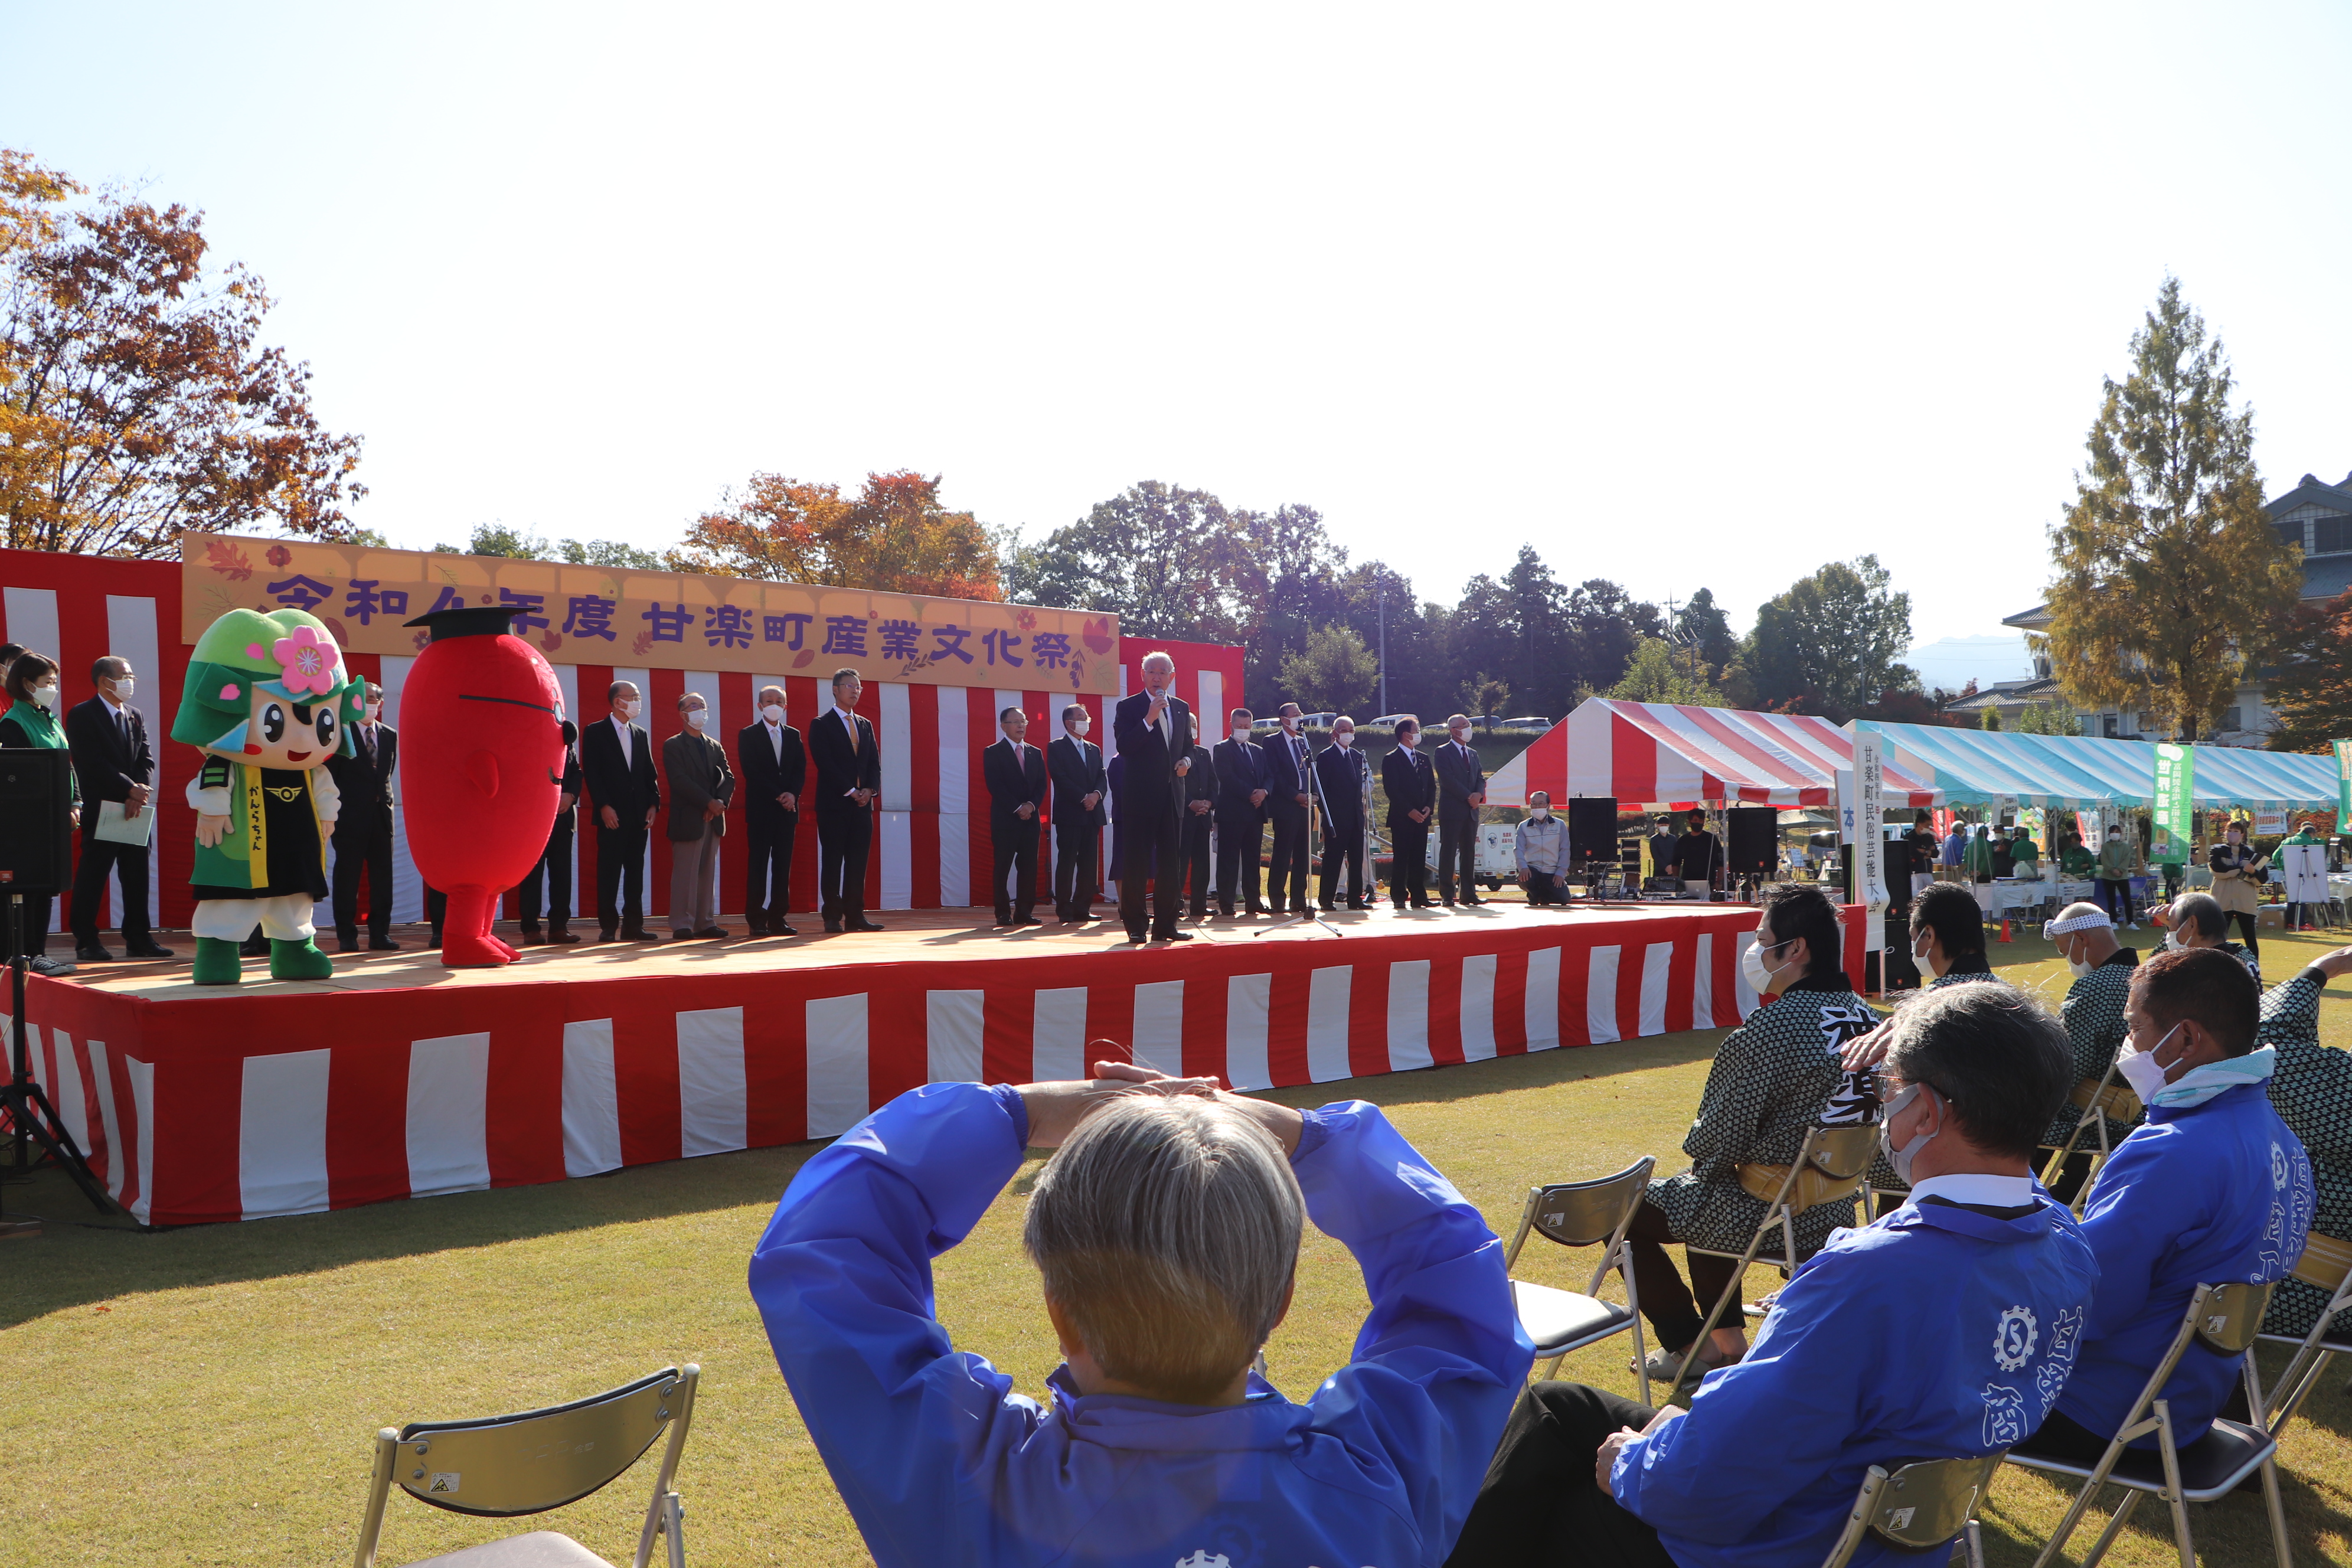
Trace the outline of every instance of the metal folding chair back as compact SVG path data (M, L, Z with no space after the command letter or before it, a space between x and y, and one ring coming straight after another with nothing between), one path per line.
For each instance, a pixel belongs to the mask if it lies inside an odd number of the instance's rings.
M1879 1466L1871 1466L1844 1527L1823 1568L1844 1568L1865 1535L1874 1534L1904 1551L1921 1552L1959 1538L1964 1540L1970 1568L1981 1568L1981 1549L1977 1529L1976 1508L2004 1455L1997 1454L1917 1462L1889 1471Z
M2251 1412L2266 1409L2252 1350L2274 1285L2198 1286L2173 1339L2096 1465L2086 1469L2078 1462L2035 1453L2030 1441L2008 1454L2008 1461L2048 1474L2083 1479L2083 1486L2033 1566L2044 1568L2055 1559L2103 1486L2112 1482L2126 1491L2082 1566L2094 1568L2121 1532L2142 1496L2156 1495L2169 1504L2182 1568L2196 1568L2188 1505L2225 1497L2252 1474L2260 1472L2278 1568L2292 1568L2274 1461L2278 1444L2267 1427L2218 1417L2205 1435L2184 1448L2177 1440L2168 1403L2159 1395L2183 1356L2192 1352L2228 1355L2239 1361ZM2129 1445L2152 1434L2158 1441L2156 1453L2131 1449Z
M446 1510L485 1517L509 1518L545 1512L588 1497L629 1469L667 1432L668 1437L634 1563L646 1568L656 1536L666 1534L670 1568L683 1568L682 1508L672 1484L691 1417L699 1366L670 1367L570 1405L469 1421L418 1422L379 1431L366 1513L354 1562L357 1568L374 1568L388 1494L394 1484L419 1501ZM483 1568L493 1568L496 1553L482 1556Z
M2118 1082L2118 1060L2111 1062L2086 1106L2079 1107L2076 1125L2045 1164L2040 1179L2046 1188L2057 1184L2066 1161L2075 1152L2087 1129L2095 1131L2096 1152L2091 1156L2091 1164L2070 1206L2079 1215L2083 1211L2092 1187L2112 1152L2106 1129L2108 1110L2129 1096L2129 1089Z
M1645 1155L1623 1170L1601 1179L1531 1187L1507 1256L1507 1269L1513 1267L1531 1233L1567 1247L1603 1247L1586 1289L1579 1293L1513 1279L1512 1288L1522 1322L1536 1343L1538 1361L1549 1360L1541 1376L1550 1376L1566 1354L1631 1329L1644 1404L1649 1392L1636 1287L1626 1259L1624 1235L1645 1194L1655 1159ZM1627 1300L1622 1308L1599 1299L1600 1286L1612 1269L1623 1279Z
M2295 1347L2290 1361L2273 1384L2271 1407L2264 1413L2268 1430L2278 1437L2336 1355L2352 1353L2352 1330L2330 1332L2336 1315L2352 1310L2352 1244L2314 1232L2293 1277L2318 1289L2330 1290L2330 1299L2318 1313L2311 1329L2302 1336L2261 1333L2257 1339Z
M1782 1243L1781 1270L1791 1275L1799 1263L1794 1228L1794 1194L1811 1172L1830 1179L1831 1188L1816 1192L1806 1207L1856 1195L1880 1145L1877 1123L1809 1127L1796 1161L1786 1171L1731 1279L1708 1312L1665 1397L1670 1403L1678 1396L1698 1359L1696 1352L1720 1322L1748 1267L1757 1260L1766 1237L1778 1228ZM1727 1257L1733 1255L1685 1246L1685 1250Z

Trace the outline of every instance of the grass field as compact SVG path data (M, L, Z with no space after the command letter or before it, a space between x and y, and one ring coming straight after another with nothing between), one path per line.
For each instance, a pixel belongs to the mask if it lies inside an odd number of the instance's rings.
M577 1397L669 1362L699 1361L706 1381L681 1472L691 1562L705 1564L856 1564L869 1561L795 1415L743 1286L747 1254L776 1196L813 1144L626 1170L600 1179L395 1203L328 1215L147 1234L67 1224L0 1252L0 1346L10 1384L0 1563L324 1563L349 1560L377 1426L531 1407ZM1507 1234L1530 1183L1605 1173L1647 1152L1670 1170L1719 1032L1706 1031L1282 1093L1290 1103L1372 1100ZM1018 1236L1024 1177L937 1269L941 1312L958 1344L989 1355L1035 1394L1056 1360ZM2305 1565L2352 1560L2352 1412L2339 1363L2286 1441L2284 1480L2295 1557ZM1364 1306L1360 1279L1342 1248L1309 1232L1293 1314L1267 1352L1274 1382L1297 1398L1343 1360ZM2063 1506L2060 1493L2020 1471L2004 1470L1983 1513L1993 1563L2023 1568ZM394 1564L511 1532L513 1526L433 1511L394 1496L382 1560ZM651 1466L551 1521L609 1558L627 1561ZM2271 1562L2258 1495L2193 1510L2201 1555L2215 1565ZM2144 1507L2109 1560L2147 1566L2177 1563L2162 1508ZM2041 942L1994 948L2005 974L2056 1000L2065 976ZM8 1189L8 1205L69 1222L89 1215L68 1187L45 1176ZM1571 1359L1561 1374L1630 1392L1626 1339ZM1583 1258L1531 1242L1522 1276L1581 1288ZM2266 934L2263 955L2275 980L2329 944ZM2322 1010L2331 1044L2352 1044L2352 1008L2339 998Z

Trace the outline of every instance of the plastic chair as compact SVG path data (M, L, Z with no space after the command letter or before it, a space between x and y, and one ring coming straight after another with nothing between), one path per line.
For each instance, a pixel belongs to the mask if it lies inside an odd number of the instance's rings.
M1536 1360L1550 1359L1541 1376L1550 1377L1565 1355L1631 1329L1643 1404L1649 1403L1649 1393L1636 1285L1625 1258L1624 1235L1645 1194L1655 1159L1646 1155L1619 1173L1591 1181L1530 1187L1517 1229L1507 1254L1507 1270L1515 1265L1526 1239L1532 1232L1568 1248L1606 1244L1586 1293L1511 1280L1518 1318L1536 1346ZM1600 1285L1612 1268L1622 1277L1627 1299L1622 1306L1598 1299Z
M1952 1560L1971 1568L1983 1568L1982 1541L1975 1510L2004 1455L1998 1452L1987 1456L1957 1458L1908 1464L1892 1472L1875 1464L1870 1468L1843 1531L1822 1568L1845 1568L1865 1535L1874 1534L1903 1552L1925 1552L1948 1542L1953 1542Z
M2216 1501L2260 1470L2278 1568L2292 1568L2274 1460L2279 1443L2266 1427L2217 1418L2206 1434L2184 1448L2177 1444L2168 1401L2157 1396L2194 1340L2211 1352L2241 1359L2250 1412L2265 1410L2252 1348L2273 1288L2271 1284L2200 1285L2167 1352L2095 1467L2034 1452L2031 1441L2009 1451L2006 1461L2051 1474L2084 1479L2084 1484L2033 1566L2042 1568L2053 1561L2104 1484L2113 1482L2127 1490L2082 1567L2094 1568L2116 1538L2142 1495L2157 1495L2170 1505L2182 1568L2196 1568L2187 1503ZM2126 1444L2153 1433L2158 1441L2157 1452L2128 1449Z
M668 1437L633 1562L634 1568L647 1568L656 1536L664 1538L668 1568L685 1568L681 1500L672 1485L691 1418L699 1367L672 1367L569 1405L472 1421L425 1422L379 1430L365 1514L354 1559L355 1568L374 1568L390 1488L394 1481L415 1500L452 1511L498 1519L542 1513L588 1497L629 1469L667 1429ZM532 1531L425 1560L410 1568L612 1568L604 1560L558 1531Z
M2352 1329L2330 1331L2336 1314L2352 1310L2352 1243L2314 1233L2309 1236L2305 1253L2294 1269L2294 1277L2333 1294L2308 1332L2303 1337L2258 1333L2259 1341L2295 1346L2294 1355L2272 1385L2273 1404L2263 1415L2271 1436L2278 1437L2336 1355L2352 1353Z
M1791 1196L1801 1176L1815 1170L1843 1188L1815 1195L1808 1207L1842 1200L1851 1201L1859 1190L1881 1142L1877 1122L1810 1127L1797 1158L1784 1175L1744 1253L1737 1255L1685 1245L1685 1252L1738 1258L1739 1264L1708 1313L1692 1346L1695 1352L1721 1321L1749 1266L1757 1260L1766 1238L1777 1227L1783 1247L1778 1264L1785 1279L1802 1259L1797 1257ZM1677 1397L1699 1358L1694 1353L1685 1355L1666 1396L1669 1403Z

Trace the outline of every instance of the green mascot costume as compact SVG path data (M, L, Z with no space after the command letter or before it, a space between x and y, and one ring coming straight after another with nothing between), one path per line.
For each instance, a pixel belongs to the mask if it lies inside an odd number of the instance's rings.
M198 816L194 886L194 983L229 985L241 980L238 946L257 921L270 942L270 975L278 980L318 980L333 974L332 960L315 946L312 906L329 895L325 848L340 803L335 784L322 764L331 753L353 754L352 728L361 716L365 682L351 677L326 626L305 611L289 608L268 613L241 609L223 615L194 647L171 739L196 746L205 756L186 796Z

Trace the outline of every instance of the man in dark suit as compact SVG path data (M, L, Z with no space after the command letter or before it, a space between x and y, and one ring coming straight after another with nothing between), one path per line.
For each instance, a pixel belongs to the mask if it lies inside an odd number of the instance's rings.
M1092 717L1081 703L1066 705L1061 716L1065 733L1047 747L1047 766L1053 788L1051 811L1056 847L1054 883L1056 913L1064 924L1085 922L1091 919L1090 906L1099 882L1096 871L1097 846L1108 815L1103 805L1109 787L1101 750L1087 739Z
M560 782L559 805L541 858L517 889L520 910L522 940L526 944L574 945L582 939L567 928L572 910L572 870L579 799L583 790L583 776L578 752L578 726L567 718L560 725L564 745L564 764ZM541 924L542 887L545 894L546 926Z
M749 874L746 899L746 921L752 936L796 936L787 920L790 900L790 876L801 795L805 785L806 756L801 733L786 722L786 693L782 687L772 685L761 689L759 718L738 732L738 763L744 788L745 820L749 842Z
M1235 708L1229 714L1230 735L1211 749L1218 786L1216 818L1217 857L1216 885L1221 910L1227 918L1234 915L1237 889L1243 895L1247 916L1254 918L1264 911L1260 895L1263 835L1269 775L1265 755L1251 737L1253 716L1248 709Z
M1188 786L1181 825L1181 856L1189 889L1188 910L1195 923L1207 918L1213 858L1213 833L1218 784L1210 750L1196 743L1187 752L1192 764L1186 777Z
M1437 785L1430 757L1418 750L1420 728L1417 719L1409 716L1400 721L1395 729L1395 745L1381 763L1381 780L1388 802L1387 824L1393 851L1391 889L1393 908L1427 908L1433 905L1428 889L1427 849L1431 823L1437 803Z
M1677 858L1679 874L1688 887L1694 883L1702 893L1712 888L1715 876L1722 868L1723 862L1717 840L1706 828L1706 820L1703 812L1694 810L1689 816L1687 829L1677 843Z
M1655 831L1646 841L1651 862L1651 876L1656 878L1675 878L1679 876L1679 837L1675 830L1675 818L1662 815L1655 822Z
M1442 900L1448 908L1456 904L1458 877L1460 902L1472 906L1484 901L1475 891L1475 858L1480 808L1484 806L1485 777L1475 751L1469 745L1470 720L1456 713L1447 720L1448 740L1439 746L1433 762L1439 785L1439 849L1438 888Z
M642 710L642 698L633 681L614 681L608 689L609 714L586 727L579 742L584 783L596 808L599 941L615 941L615 932L632 942L656 940L645 929L643 909L644 864L649 831L660 805L659 782L649 736L635 721Z
M1320 867L1319 903L1323 910L1334 910L1343 868L1347 879L1346 908L1363 911L1370 908L1365 876L1365 836L1370 774L1369 762L1354 748L1355 726L1351 716L1340 715L1332 721L1332 744L1316 757L1313 764L1325 815L1324 850Z
M854 711L862 693L862 678L853 669L843 668L832 676L832 705L811 724L806 742L814 772L815 811L820 845L820 906L826 931L884 930L866 918L864 905L865 870L872 831L872 804L878 795L881 780L877 741L871 721Z
M142 716L131 704L135 677L128 660L110 656L97 659L91 670L96 695L68 711L63 729L81 801L79 857L72 889L70 918L79 962L105 962L114 955L100 943L98 921L109 869L118 870L122 896L120 923L127 955L136 958L169 958L173 953L153 942L149 917L149 843L123 844L96 837L102 802L116 802L129 816L150 808L156 766Z
M1190 708L1173 694L1175 663L1164 650L1147 654L1140 668L1146 689L1121 700L1115 710L1114 737L1124 768L1117 805L1121 865L1120 911L1130 942L1191 940L1191 933L1177 931L1181 872L1181 816L1190 791L1186 782L1195 734ZM1150 888L1150 908L1146 907L1146 888Z
M1260 745L1267 763L1269 785L1266 810L1273 826L1272 862L1267 879L1267 900L1276 915L1309 913L1307 885L1311 837L1312 763L1309 745L1300 729L1300 710L1297 703L1286 703L1276 712L1283 727Z
M363 872L369 886L369 946L377 951L397 951L388 933L393 900L393 857L395 798L393 782L397 763L397 732L381 722L383 688L372 680L365 688L364 719L355 729L356 753L346 757L339 748L330 752L325 764L340 795L340 806L331 837L333 849L332 905L340 952L359 952L358 891Z
M1020 708L1009 706L1000 712L1001 738L982 751L983 778L990 798L990 826L993 856L992 892L996 924L1002 928L1042 924L1033 915L1037 885L1037 852L1048 780L1045 755L1025 742L1027 717Z

